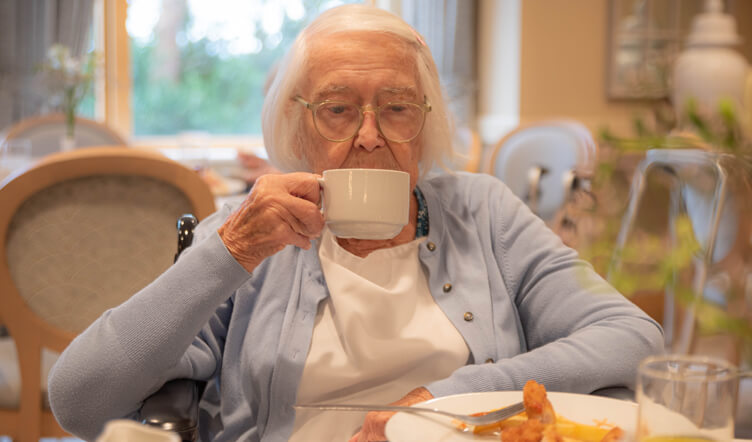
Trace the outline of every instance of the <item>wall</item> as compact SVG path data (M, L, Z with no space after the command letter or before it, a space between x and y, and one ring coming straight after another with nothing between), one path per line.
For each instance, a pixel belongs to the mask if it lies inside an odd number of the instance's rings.
M520 12L522 0L478 0L477 55L478 88L477 107L478 129L484 144L491 145L519 124L520 67L520 31L521 25Z
M729 12L733 14L736 20L738 31L742 37L743 40L740 45L739 49L746 58L749 63L752 64L752 1L748 0L726 0Z
M605 94L607 33L607 0L581 0L562 2L555 2L543 0L526 0L522 6L520 119L523 124L538 120L565 116L580 120L593 131L605 123L616 130L627 129L631 116L637 112L643 112L648 108L644 103L626 102L609 102Z
M567 117L578 119L594 131L605 125L617 132L625 135L630 133L630 121L634 115L647 115L648 102L608 100L606 96L606 73L608 5L608 0L576 0L570 1L524 0L521 6L520 97L520 124L548 118ZM728 6L737 19L737 24L744 41L742 48L747 59L752 61L752 0L731 0Z

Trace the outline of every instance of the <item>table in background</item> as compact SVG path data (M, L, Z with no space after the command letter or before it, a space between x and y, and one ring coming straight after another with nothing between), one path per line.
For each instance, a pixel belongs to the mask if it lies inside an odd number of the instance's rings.
M215 202L218 209L227 203L232 204L241 202L245 197L248 187L244 177L245 170L238 158L238 154L241 150L237 148L227 147L172 147L168 148L159 148L160 152L169 158L179 162L201 173L209 184L215 196ZM264 148L259 147L250 149L243 149L242 152L251 153L265 160L269 159Z

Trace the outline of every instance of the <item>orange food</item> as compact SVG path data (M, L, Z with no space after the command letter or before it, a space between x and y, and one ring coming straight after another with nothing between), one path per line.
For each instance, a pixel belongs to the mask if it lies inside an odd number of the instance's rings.
M501 431L501 441L506 442L565 442L569 441L586 442L616 442L623 439L624 433L620 428L616 427L608 429L601 426L592 426L574 423L556 415L552 405L547 398L545 387L530 379L523 388L523 402L526 410L527 420L515 427L506 428Z
M502 430L506 428L515 427L520 425L521 421L519 420L520 416L524 415L524 412L523 412L510 418L500 421L482 425L468 425L459 421L453 421L453 423L460 431L471 431L475 434L484 434L491 433ZM483 412L473 413L470 416L479 416L494 412L500 409L495 409Z
M604 422L598 422L594 425L586 425L571 421L561 416L557 416L548 398L544 386L530 379L523 389L523 403L525 407L525 412L502 421L486 425L469 428L464 424L455 421L457 428L463 431L471 430L475 434L484 434L500 432L501 442L616 442L624 440L624 431L620 428ZM481 412L474 415L481 415L489 412Z
M503 430L501 434L501 440L504 441L529 442L537 442L541 441L545 426L538 419L529 419L520 425L515 427L511 427Z
M618 427L613 427L601 440L601 442L615 442L623 440L624 436L624 431Z
M553 407L547 397L545 387L533 380L529 380L523 388L523 401L527 415L529 419L537 419L543 424L555 424L556 416Z

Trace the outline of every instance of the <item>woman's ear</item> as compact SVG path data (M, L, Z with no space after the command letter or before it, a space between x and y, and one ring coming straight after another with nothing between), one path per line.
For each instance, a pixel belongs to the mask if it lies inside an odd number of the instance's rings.
M293 145L291 151L296 160L297 166L295 170L302 171L312 172L313 170L309 156L312 153L311 148L311 141L308 135L308 132L305 128L305 123L301 117L299 126L292 140Z
M310 169L308 160L305 152L307 144L305 123L304 119L305 115L300 108L303 107L290 99L284 109L284 117L287 121L286 128L292 131L294 135L288 138L288 142L292 144L287 151L289 160L297 165L293 170L306 170Z
M307 142L305 135L304 122L300 118L300 122L293 138L293 142L292 151L294 155L299 161L307 163L307 158L305 154L305 149Z

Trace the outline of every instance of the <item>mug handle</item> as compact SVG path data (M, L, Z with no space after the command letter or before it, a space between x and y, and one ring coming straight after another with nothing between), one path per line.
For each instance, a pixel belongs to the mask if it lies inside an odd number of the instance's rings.
M320 200L320 211L323 216L324 213L324 203L323 205L324 189L325 181L323 177L318 177L317 180L319 184Z

